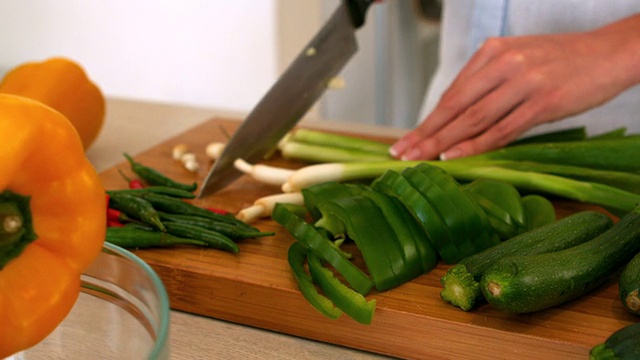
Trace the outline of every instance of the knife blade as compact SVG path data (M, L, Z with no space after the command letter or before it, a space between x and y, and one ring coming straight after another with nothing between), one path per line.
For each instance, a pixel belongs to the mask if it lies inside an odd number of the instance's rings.
M235 132L201 185L198 196L200 198L214 193L229 185L242 174L233 165L234 161L239 158L251 163L259 161L276 146L277 142L297 123L324 92L330 80L338 74L358 48L355 36L356 29L363 25L367 9L374 0L344 0L321 29L295 59L254 108Z

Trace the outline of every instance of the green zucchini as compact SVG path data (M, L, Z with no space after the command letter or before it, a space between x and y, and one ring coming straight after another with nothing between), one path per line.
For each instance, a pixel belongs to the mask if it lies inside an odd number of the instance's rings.
M633 314L640 315L640 253L638 253L625 267L619 279L619 295L624 307Z
M605 214L593 211L583 211L554 222L516 236L482 252L468 257L449 269L445 275L440 279L444 288L441 293L442 299L466 311L473 308L477 300L482 298L482 293L479 282L483 272L499 259L512 255L531 255L561 250L590 240L609 229L612 225L611 219Z
M597 345L590 350L589 357L590 360L610 360L614 359L625 360L631 360L640 359L640 329L640 323L633 323L635 324L628 325L615 332L605 340L605 342Z
M500 259L487 269L481 279L481 289L486 300L493 306L503 311L515 313L528 313L552 307L574 299L597 287L616 271L629 262L634 255L640 251L640 208L636 208L608 230L592 240L567 249L554 252L527 256L516 255Z

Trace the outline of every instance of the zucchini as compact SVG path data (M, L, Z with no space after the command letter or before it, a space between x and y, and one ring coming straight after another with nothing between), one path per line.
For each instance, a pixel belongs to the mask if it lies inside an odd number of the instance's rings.
M549 253L525 256L515 255L498 260L481 277L481 289L486 300L495 307L506 312L519 313L527 313L549 308L574 299L597 287L616 271L629 262L634 255L640 251L640 207L622 217L618 223L592 240L567 249Z
M640 323L630 324L613 333L610 337L606 339L604 343L599 344L592 348L589 354L589 360L609 360L613 359L626 360L631 360L640 359L640 341L638 340L640 337Z
M640 315L640 297L639 293L640 289L640 253L638 253L625 267L619 279L619 295L624 307L633 314Z
M583 211L554 222L516 236L482 252L468 257L449 269L447 273L440 279L444 288L440 294L442 299L466 311L472 309L478 299L482 297L479 281L484 271L499 259L515 254L524 255L531 255L561 250L590 240L612 227L612 221L607 215L593 211Z

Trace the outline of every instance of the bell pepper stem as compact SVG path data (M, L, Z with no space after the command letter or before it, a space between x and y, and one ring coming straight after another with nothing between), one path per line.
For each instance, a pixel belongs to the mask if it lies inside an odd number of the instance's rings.
M20 255L25 247L36 238L32 225L31 212L29 204L30 198L16 193L9 190L4 190L0 195L0 270L13 259Z

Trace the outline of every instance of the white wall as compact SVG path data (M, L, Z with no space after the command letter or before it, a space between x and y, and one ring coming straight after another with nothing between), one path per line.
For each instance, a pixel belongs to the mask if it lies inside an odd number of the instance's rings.
M19 0L0 0L0 75L20 63L61 55L76 59L108 96L130 98L249 112L318 30L338 5L338 0ZM308 117L386 125L409 128L414 126L426 83L435 65L435 41L438 27L421 20L415 7L416 0L379 1L369 10L365 26L357 31L360 49L341 74L347 84L344 90L329 90L309 113Z
M107 95L246 111L252 108L277 77L277 47L274 0L21 0L1 0L0 5L0 74L25 61L40 60L53 56L65 56L78 60Z

